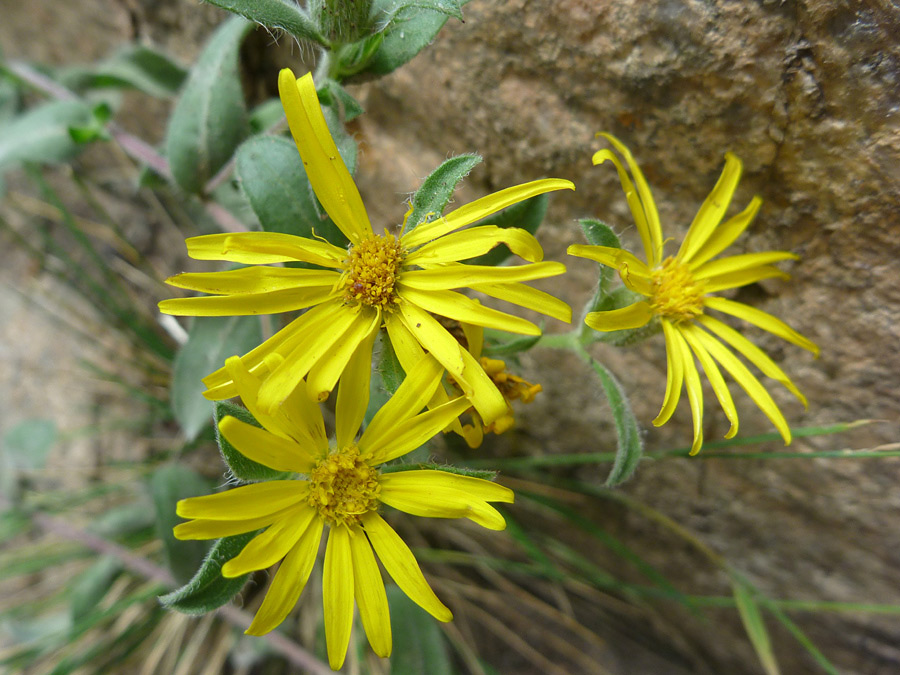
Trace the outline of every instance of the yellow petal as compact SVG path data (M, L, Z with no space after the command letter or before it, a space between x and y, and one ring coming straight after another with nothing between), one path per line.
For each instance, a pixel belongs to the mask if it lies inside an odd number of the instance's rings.
M392 641L391 626L388 603L380 570L370 545L363 530L357 527L351 534L349 540L353 570L354 594L363 626L372 649L378 656L385 658L391 655Z
M253 294L267 293L289 289L319 286L333 286L341 276L335 271L262 266L254 266L219 272L203 273L186 273L173 276L166 280L166 284L180 288L217 295Z
M567 268L560 262L542 262L522 265L498 267L462 264L450 264L436 268L405 271L400 278L403 286L424 291L445 290L470 286L474 284L519 282L545 278L564 274Z
M290 129L305 167L307 176L317 197L326 211L338 227L351 242L357 243L366 236L372 234L372 228L359 193L331 135L321 109L312 76L308 74L297 80L289 69L283 69L279 74L279 91Z
M407 370L407 375L396 391L375 414L363 433L358 444L361 453L365 454L388 443L398 425L420 412L432 397L434 392L439 387L444 368L433 357L423 354L415 364Z
M385 316L385 327L392 347L404 371L410 373L425 353L422 347L413 335L405 326L396 313L390 313Z
M712 293L744 286L769 278L780 278L784 280L790 279L790 275L771 265L764 265L746 270L723 274L704 280L703 286L705 293Z
M282 233L268 232L242 232L205 235L186 239L186 243L189 257L200 260L220 260L248 264L267 264L298 261L329 267L340 268L348 254L345 250L324 241Z
M660 426L666 423L674 412L680 399L684 378L684 369L682 353L677 341L676 330L668 320L661 320L666 344L667 370L667 385L663 404L659 413L652 423L656 426Z
M271 354L286 355L311 334L320 333L333 324L337 317L347 312L342 300L336 299L314 307L290 323L260 345L243 356L241 360L250 372L256 372ZM223 366L201 380L210 390L217 389L222 395L212 400L235 397L238 393L233 385L232 378ZM212 398L205 391L204 396Z
M713 281L719 276L740 272L788 259L798 259L797 254L781 251L767 251L769 252L754 253L731 256L703 264L692 269L694 280L700 280L709 279Z
M447 290L437 290L421 291L398 283L395 287L400 297L407 302L411 303L433 314L453 319L457 321L514 333L537 336L541 334L540 328L530 321L490 308L458 292Z
M739 427L738 415L726 383L713 359L695 334L698 329L691 324L683 324L680 330L681 334L686 340L689 346L700 362L717 398L731 425L729 431L725 434L725 438L732 438L737 434Z
M767 376L779 382L799 399L803 403L804 407L808 407L807 400L782 369L767 355L760 349L737 331L711 316L702 315L696 319L700 324L724 341L729 344L744 356Z
M569 181L560 179L543 179L511 187L473 201L432 222L419 225L416 229L403 235L401 242L404 247L411 248L445 235L503 209L537 195L561 189L575 189L574 184Z
M463 372L455 378L458 384L477 412L486 426L493 424L496 420L508 413L509 407L504 398L479 362L466 350L462 350L463 364Z
M228 296L209 296L161 300L158 306L161 313L179 316L239 316L282 313L302 309L325 302L337 296L336 292L330 286L292 289L255 294L244 294Z
M502 514L485 502L465 499L465 495L454 491L438 490L426 495L419 491L403 489L398 485L388 489L383 488L379 500L389 506L408 514L423 517L452 519L467 518L488 529L499 531L505 529L506 524Z
M448 331L432 316L420 308L401 299L397 316L404 326L413 336L421 346L432 354L451 374L460 375L464 367L461 347Z
M701 448L703 441L702 419L703 415L703 395L701 381L691 352L683 336L678 327L674 327L673 334L675 344L679 351L684 373L684 378L692 415L694 434L690 455L696 455Z
M636 328L646 325L653 317L653 312L650 304L645 301L639 301L631 305L620 309L605 311L591 312L586 315L585 322L588 326L597 331L604 332Z
M649 267L630 252L620 248L590 245L571 245L567 250L568 255L589 259L617 270L626 265L630 274L639 276L649 280L652 273Z
M719 297L710 297L705 299L705 307L726 313L748 322L787 341L811 352L817 357L819 356L819 349L817 345L793 329L783 321L764 311L736 301Z
M310 448L273 434L266 430L243 422L231 416L226 416L218 424L219 432L243 455L249 459L279 471L286 471L300 473L308 473L314 468L316 460Z
M427 502L430 494L440 492L457 500L463 508L472 501L514 503L514 492L507 487L488 480L441 471L426 469L395 472L382 475L380 480L383 492L400 493L419 498Z
M235 578L256 570L266 569L286 556L300 538L316 515L316 510L304 503L290 511L263 532L252 539L244 548L239 555L225 563L220 571L224 578Z
M343 664L348 647L353 619L353 601L354 581L349 538L350 534L346 527L331 527L326 549L323 573L323 589L324 619L329 665L335 670L339 670Z
M394 581L407 596L426 611L440 621L445 622L452 620L452 613L436 596L425 579L411 551L394 531L376 512L372 511L362 517L362 524L375 551L385 569Z
M609 150L601 150L594 154L592 161L595 166L608 159L614 163L625 195L644 247L647 261L650 267L654 267L662 261L662 235L658 213L647 182L628 148L611 134L601 132L597 135L606 138L625 159L634 178L633 186L619 159Z
M296 604L307 582L315 562L324 522L321 518L315 518L305 530L299 540L287 555L278 570L261 606L249 627L245 632L250 635L264 635L279 625L287 616Z
M357 319L341 337L331 345L328 349L310 369L307 379L307 385L310 396L319 401L326 400L344 371L352 356L361 346L368 344L368 362L371 366L371 353L372 341L381 323L380 311L360 312Z
M567 323L571 323L572 311L570 306L561 300L547 293L520 283L510 283L506 284L485 284L471 285L472 289L494 298L506 301L543 314Z
M710 353L745 391L770 420L782 436L787 446L791 441L791 434L789 426L775 403L764 387L739 359L715 338L702 331L698 331L697 335Z
M289 480L277 480L237 487L222 493L180 500L176 505L176 512L180 517L213 520L249 520L269 515L304 500L308 489L305 481Z
M476 359L481 357L483 346L483 328L480 326L464 323L461 327L465 336L469 351Z
M423 246L407 255L404 262L409 265L418 265L426 267L464 260L484 254L500 244L504 244L515 254L531 262L541 261L543 257L543 250L532 234L521 228L504 228L489 225L476 227L444 236Z
M360 451L366 453L366 461L373 465L387 462L417 449L441 431L454 419L471 407L470 401L461 397L398 423L391 430L380 438L368 441L364 449L361 444Z
M697 267L722 252L740 236L754 219L762 203L762 199L755 196L744 210L716 228L703 245L692 255L683 261Z
M688 263L713 234L728 208L740 178L742 170L742 163L736 156L729 152L725 156L726 163L721 175L716 184L701 206L692 223L676 257L680 261Z
M277 520L294 507L290 506L285 509L257 518L241 520L193 520L176 525L173 530L175 538L181 540L189 540L194 539L199 540L218 539L224 537L251 532L267 527Z
M348 447L353 441L363 421L369 403L373 345L378 332L374 329L367 338L360 343L343 372L337 394L335 421L337 448Z
M371 320L371 316L365 317L369 312L357 312L355 308L341 307L341 311L333 312L331 324L321 326L318 331L313 332L311 326L307 326L307 331L290 352L284 355L284 361L273 371L260 388L258 405L263 411L271 412L287 398L306 374L333 346L344 338L345 334L358 335L354 327L364 322L367 326ZM309 395L316 398L320 391L308 386Z

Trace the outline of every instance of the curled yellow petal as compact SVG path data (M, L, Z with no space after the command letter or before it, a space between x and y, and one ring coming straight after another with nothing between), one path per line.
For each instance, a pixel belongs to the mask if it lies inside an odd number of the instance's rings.
M594 330L605 332L637 328L646 325L653 317L653 310L647 301L640 301L626 307L614 310L593 312L588 313L585 318L585 323Z

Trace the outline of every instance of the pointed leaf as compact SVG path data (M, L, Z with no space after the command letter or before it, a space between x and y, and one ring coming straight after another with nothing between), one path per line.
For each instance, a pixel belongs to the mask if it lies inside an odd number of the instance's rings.
M393 637L393 650L390 658L392 675L417 675L423 673L431 675L452 675L454 671L442 633L437 621L407 597L405 593L392 583L385 587L390 609L391 629Z
M213 34L194 66L170 118L166 139L166 152L175 181L187 192L200 193L206 183L225 163L249 131L246 109L238 69L238 54L241 42L254 25L235 16L221 25Z
M780 675L780 671L772 649L771 641L758 605L751 590L739 581L733 580L733 587L734 596L744 627L751 642L767 675Z
M194 576L186 585L166 595L159 597L160 603L165 607L187 614L196 615L205 614L226 604L239 592L250 575L226 579L221 574L221 568L229 560L237 556L257 533L253 532L219 539L211 550Z
M473 154L465 154L447 159L425 179L413 197L411 203L412 209L405 223L405 231L410 231L420 224L432 220L441 215L452 197L457 186L483 158Z
M621 248L621 242L610 226L598 220L592 219L581 219L579 222L589 245L602 246L614 248ZM615 269L599 264L599 271L598 292L587 311L599 311L607 308L603 304L610 291L610 286L616 273Z
M110 589L110 585L123 570L122 563L114 556L108 555L102 557L83 573L72 581L69 591L69 598L70 610L73 624L91 612L99 603Z
M219 430L218 426L222 418L230 416L248 424L261 428L262 426L247 409L226 401L218 401L215 405L216 436L220 451L225 462L235 477L244 482L253 482L283 478L285 474L281 472L247 458L236 449Z
M295 3L288 0L205 0L211 4L268 27L283 30L299 40L307 40L315 42L327 47L328 42L318 29L310 17Z
M643 454L643 444L638 425L630 406L628 399L619 382L605 366L594 359L590 359L591 365L598 377L609 402L617 434L618 445L613 467L606 481L606 486L612 487L626 480L633 474Z
M174 360L171 396L172 410L188 440L193 440L212 421L213 403L203 398L202 393L205 389L202 378L219 368L229 356L242 355L263 342L259 318L255 316L234 317L195 317L191 326L187 342L183 345Z
M60 82L71 89L78 91L100 88L133 88L153 96L162 98L175 96L187 77L187 70L163 53L143 45L130 45L117 53L107 60L95 65L68 68L60 74Z

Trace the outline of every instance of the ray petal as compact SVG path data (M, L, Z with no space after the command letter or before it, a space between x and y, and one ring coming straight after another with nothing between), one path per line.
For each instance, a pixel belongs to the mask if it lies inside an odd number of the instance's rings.
M231 416L226 416L219 421L218 428L220 433L243 455L249 459L276 470L300 473L308 473L315 465L314 449L273 434L266 430L243 422Z
M307 377L307 385L310 397L322 402L327 399L353 356L362 346L367 348L368 365L371 365L371 356L373 342L381 323L381 314L378 310L371 312L360 312L356 320L349 328L318 360L311 368Z
M252 539L237 556L225 563L220 571L224 578L235 578L256 570L265 569L283 559L299 540L316 515L316 511L304 502L290 511L263 532Z
M567 323L571 323L572 309L567 303L545 292L520 283L509 283L507 284L480 284L471 286L472 290L480 292L491 297L512 303L522 307L536 311L548 316Z
M585 323L594 330L602 332L607 332L641 327L647 324L654 316L653 311L649 303L642 300L620 309L587 313Z
M589 245L570 245L567 250L568 255L589 259L617 270L626 265L630 274L642 277L649 280L652 273L649 266L625 249L612 247Z
M420 447L449 425L451 421L471 407L471 402L465 398L459 397L413 417L403 420L382 436L369 441L365 448L360 447L361 452L366 452L366 461L374 465L390 461L406 454Z
M540 279L564 274L567 268L560 262L541 262L531 264L504 266L500 267L460 264L450 264L435 268L406 271L402 273L400 280L404 286L424 291L445 290L470 286L474 284L519 282Z
M176 512L179 517L212 520L248 520L266 516L305 499L308 485L303 481L291 480L275 480L266 482L247 485L231 489L222 493L179 500L176 505Z
M332 286L341 278L337 272L330 270L319 270L264 266L253 266L219 272L197 273L185 273L172 276L166 280L166 284L179 288L216 295L231 295L261 293L267 293L289 289L319 286Z
M725 435L725 439L732 438L737 434L739 427L738 415L727 385L718 367L700 340L696 337L696 333L699 329L692 325L686 325L681 327L681 334L687 341L689 346L700 362L717 398L731 425L729 430Z
M503 243L515 254L530 262L540 262L543 257L543 250L533 235L522 228L502 228L497 226L487 225L472 228L447 235L429 243L409 253L404 260L405 264L426 267L469 259L483 254Z
M684 369L682 353L677 341L676 330L668 320L661 320L666 346L667 368L667 384L663 403L659 413L652 423L656 426L660 426L666 423L674 412L680 399L684 378Z
M370 383L372 367L372 352L377 330L373 330L367 338L360 343L343 372L338 390L335 413L336 442L338 448L345 448L353 442L365 416L369 401Z
M530 321L486 306L456 291L444 290L421 291L401 284L397 284L398 295L405 300L433 314L453 319L457 321L524 335L540 335L540 328Z
M328 659L332 669L339 670L343 664L348 649L353 618L354 583L350 544L350 531L345 527L331 527L327 544L323 572L323 589L324 619Z
M762 199L755 196L744 210L716 228L703 245L687 261L693 268L701 265L726 249L742 234L754 219L762 204Z
M782 320L762 310L730 299L718 297L709 297L705 299L706 307L731 315L748 322L787 341L811 352L817 357L819 356L819 349L817 345L792 328Z
M370 544L362 528L355 528L349 539L353 570L354 592L361 620L369 642L374 652L382 658L390 656L392 647L392 637L388 603L380 570Z
M683 365L684 378L691 410L694 434L690 455L698 454L703 442L703 429L702 425L703 409L703 396L701 380L690 349L678 327L673 325L673 341L680 353L680 359Z
M701 206L692 223L676 257L684 263L689 263L699 250L709 239L713 234L728 208L742 173L742 162L730 152L725 154L725 166L716 184Z
M716 277L752 269L761 266L789 259L795 260L799 258L796 254L782 251L769 251L765 252L736 255L712 261L693 268L693 277L697 280L709 279L713 282Z
M201 260L217 260L248 264L267 264L300 261L327 267L340 268L347 257L347 251L327 242L284 233L270 232L240 232L203 235L186 239L188 254L191 258Z
M331 286L320 286L308 288L293 288L261 293L167 299L159 302L158 306L161 313L178 316L241 316L282 313L304 309L330 300L337 295Z

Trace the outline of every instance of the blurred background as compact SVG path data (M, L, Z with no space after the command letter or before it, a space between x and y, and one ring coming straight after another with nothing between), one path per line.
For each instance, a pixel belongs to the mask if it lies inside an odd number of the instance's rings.
M615 451L615 432L603 393L574 356L539 349L523 355L517 372L545 388L506 435L490 439L477 458L494 459L511 487L536 496L511 506L509 534L492 541L464 525L402 532L419 546L461 553L420 558L458 621L413 643L435 641L433 661L380 663L361 649L346 672L650 673L848 673L874 675L900 673L900 465L895 457L900 406L900 243L900 9L888 0L710 1L471 0L417 59L382 80L347 86L367 112L349 125L360 147L357 180L374 224L399 223L407 195L449 155L475 151L485 157L457 194L457 204L518 182L551 176L574 180L576 193L554 196L539 236L548 259L564 260L571 273L544 286L579 310L595 289L596 264L564 256L567 245L583 241L576 218L600 217L633 249L638 239L612 167L591 167L595 131L611 131L631 148L651 184L666 234L679 242L731 150L745 162L732 213L760 194L763 209L733 251L789 250L799 254L789 281L769 280L739 290L738 299L782 317L822 347L819 360L762 332L746 332L785 369L811 402L807 412L783 391L772 392L793 427L814 430L788 448L770 439L688 457L648 459L615 494L602 491L608 465L586 462L528 473L507 459ZM160 280L187 267L183 238L215 227L203 206L150 177L114 143L93 143L69 163L7 172L0 212L0 408L5 506L24 496L25 507L0 513L0 660L10 672L305 672L288 647L240 636L240 616L184 617L158 609L154 596L189 577L204 552L168 549L165 498L199 494L223 482L210 428L187 433L172 416L169 393L179 329L161 324L154 305L169 294ZM0 0L0 41L4 59L57 69L102 60L130 41L153 47L188 68L226 12L190 0L83 0L71 3ZM665 390L665 352L659 338L628 348L594 345L628 392L650 454L690 445L690 414L685 402L662 430L651 427ZM241 77L250 107L275 97L278 68L290 65L298 74L313 64L314 50L259 29L240 48ZM122 129L157 146L175 95L124 91L116 101L115 119ZM756 633L747 624L716 555L744 576L762 611ZM741 438L769 434L768 421L740 394ZM287 632L315 652L317 623L310 609ZM721 439L728 424L707 391L706 439ZM259 604L264 577L241 597L248 610ZM12 108L41 98L31 91Z

